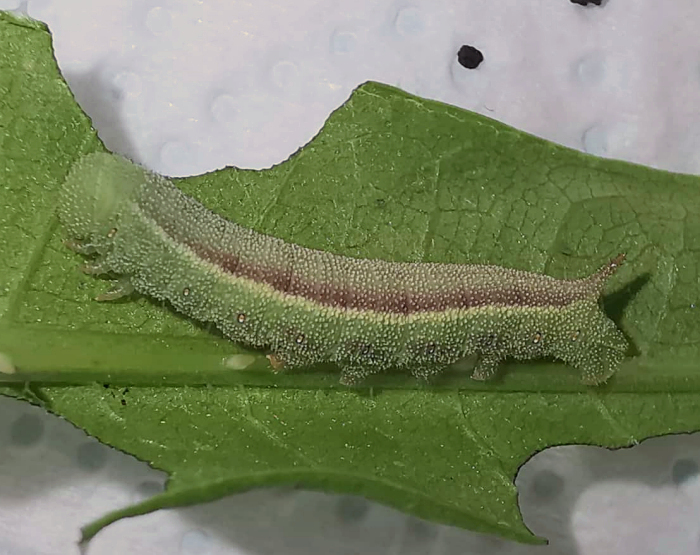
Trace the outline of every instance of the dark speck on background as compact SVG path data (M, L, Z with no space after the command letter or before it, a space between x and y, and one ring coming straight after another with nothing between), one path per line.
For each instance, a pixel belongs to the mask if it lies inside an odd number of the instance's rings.
M463 45L459 50L457 55L458 61L462 66L468 69L474 69L480 65L484 58L483 54L473 46Z

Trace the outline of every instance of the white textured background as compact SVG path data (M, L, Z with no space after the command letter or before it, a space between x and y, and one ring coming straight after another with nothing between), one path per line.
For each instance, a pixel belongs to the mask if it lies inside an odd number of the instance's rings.
M108 147L171 176L197 174L227 165L262 168L282 161L316 134L329 113L343 103L355 86L370 79L396 85L412 93L471 109L557 142L593 153L684 172L700 173L700 1L604 0L603 6L580 7L565 0L162 0L0 0L0 9L16 9L50 24L60 68ZM90 546L89 555L114 553L147 554L484 554L700 554L700 437L686 435L649 440L631 449L613 452L591 447L560 447L540 453L522 468L517 480L525 521L534 532L552 539L549 547L529 547L421 521L360 499L278 489L257 491L192 508L167 511L119 522L98 535ZM0 398L0 554L77 554L78 527L106 512L162 490L165 475L100 444L66 422L11 399ZM468 70L457 64L456 53L463 44L476 46L486 58L477 70Z

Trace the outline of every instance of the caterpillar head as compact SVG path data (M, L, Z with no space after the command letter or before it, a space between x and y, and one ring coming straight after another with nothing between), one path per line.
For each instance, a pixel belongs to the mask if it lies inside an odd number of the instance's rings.
M131 197L135 189L143 183L144 179L143 169L122 157L106 153L92 153L81 158L72 167L60 192L57 211L59 219L70 238L99 245L102 238L109 237L110 231L117 228L119 224L120 206Z

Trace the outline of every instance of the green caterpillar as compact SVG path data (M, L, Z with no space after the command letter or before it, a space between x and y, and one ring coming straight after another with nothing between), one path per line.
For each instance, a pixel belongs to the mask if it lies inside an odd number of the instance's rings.
M521 359L555 357L578 369L585 384L603 383L615 372L629 346L623 334L601 310L599 302L605 283L625 257L620 255L587 278L568 280L495 266L422 263L401 263L345 257L306 248L244 228L217 215L184 194L168 180L116 155L97 153L84 156L71 170L59 197L58 215L69 237L68 247L93 259L82 269L89 274L118 276L113 288L97 300L112 300L136 291L170 303L176 310L198 320L213 323L231 340L270 350L273 369L307 366L322 362L336 363L341 369L341 382L349 385L391 367L409 370L417 377L427 378L467 355L479 354L472 377L483 381L493 376L506 356Z

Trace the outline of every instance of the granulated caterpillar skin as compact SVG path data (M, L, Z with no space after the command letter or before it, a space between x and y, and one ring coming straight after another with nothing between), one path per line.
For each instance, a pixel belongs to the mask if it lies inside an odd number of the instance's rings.
M250 230L220 217L180 191L170 181L114 154L94 153L81 158L71 170L60 195L58 214L69 238L66 245L93 258L83 271L119 276L113 289L97 300L115 299L135 291L170 302L175 309L202 322L212 322L232 340L259 348L270 348L273 367L295 368L322 362L336 363L341 369L341 382L352 385L368 375L393 367L409 370L417 377L428 378L465 356L479 354L472 378L483 380L493 377L504 358L531 359L554 356L579 370L584 384L604 383L616 370L629 346L623 334L601 310L599 300L606 282L625 257L620 255L588 278L568 280L495 266L423 263L402 263L345 257L310 249Z

